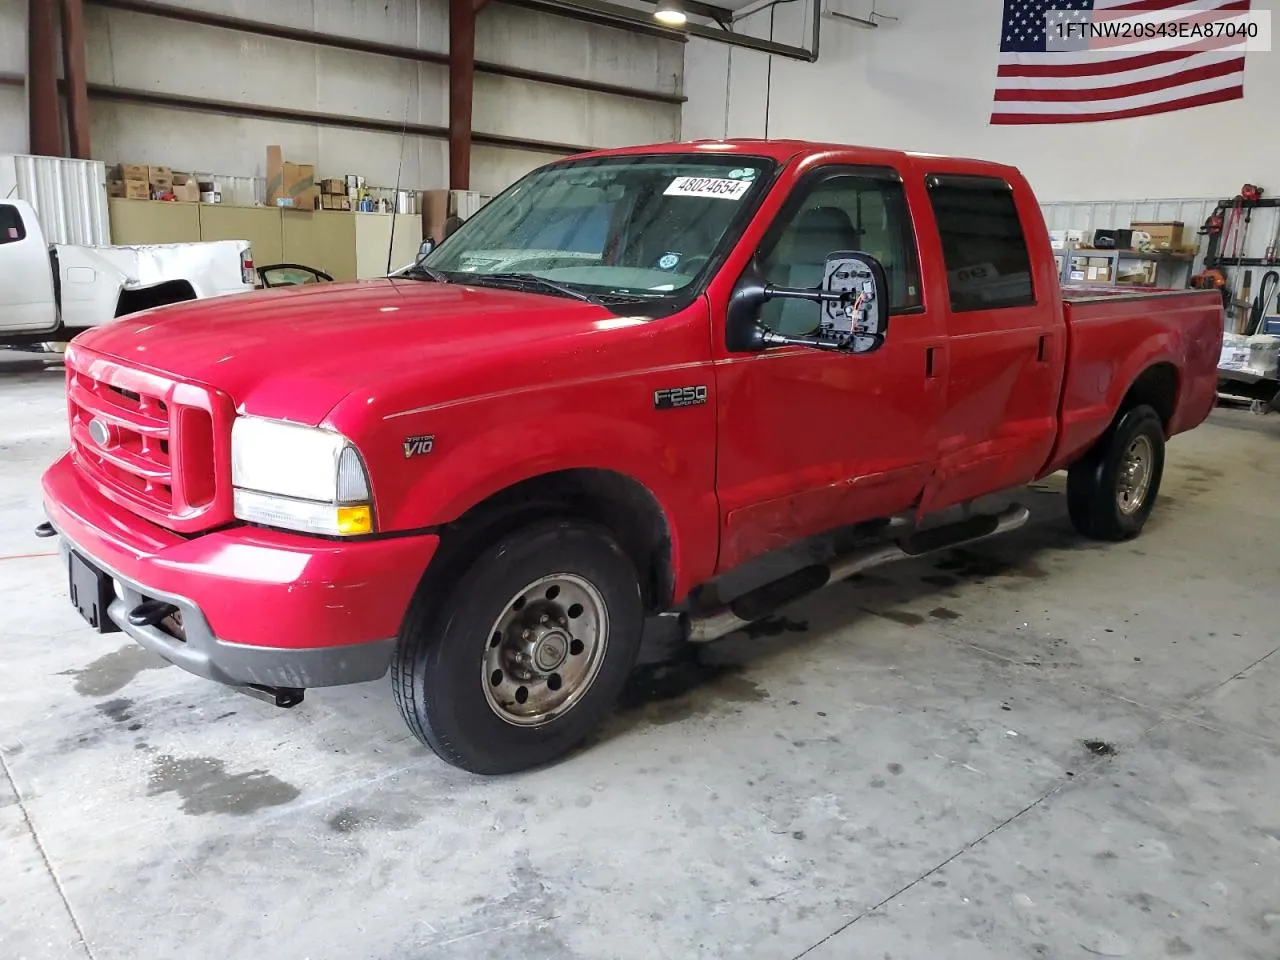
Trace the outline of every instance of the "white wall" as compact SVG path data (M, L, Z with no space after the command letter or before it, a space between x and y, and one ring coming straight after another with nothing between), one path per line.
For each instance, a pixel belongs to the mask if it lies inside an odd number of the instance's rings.
M448 80L446 67L263 37L89 5L86 9L89 82L139 90L404 122L447 127ZM397 134L234 117L93 99L91 137L95 159L169 165L175 169L239 176L264 176L266 145L282 144L286 159L315 163L318 177L357 173L376 185L394 184L402 144ZM493 3L477 18L477 58L571 77L676 94L683 84L683 45ZM476 76L473 127L479 132L585 146L608 146L675 139L679 134L680 106L482 75ZM443 53L448 50L446 0L272 0L185 0L185 5L226 14ZM474 145L472 188L491 193L553 156ZM447 144L440 139L407 138L401 184L420 189L447 185ZM0 0L0 72L22 72L25 64L25 0ZM0 86L0 149L21 152L27 141L22 89Z
M1276 52L1247 55L1244 100L1151 117L1097 123L1010 127L989 125L1003 5L997 0L877 0L876 11L900 17L872 30L824 17L819 60L815 65L773 57L767 128L768 136L826 140L996 159L1021 166L1043 200L1224 196L1235 194L1243 182L1256 182L1280 194L1280 35ZM724 137L728 50L705 41L690 41L686 56L687 95L682 134L685 138ZM732 54L728 135L763 136L766 128L765 93L768 57L737 49ZM806 45L811 0L776 7L776 40ZM871 8L870 0L827 0L833 9L865 18ZM1253 9L1269 9L1280 28L1280 0L1254 0ZM751 32L759 35L767 25L768 12L746 18Z

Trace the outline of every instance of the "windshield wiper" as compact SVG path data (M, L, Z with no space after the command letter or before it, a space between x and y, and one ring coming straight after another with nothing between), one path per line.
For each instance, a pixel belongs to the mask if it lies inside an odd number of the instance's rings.
M493 280L504 282L535 285L547 290L582 301L598 305L603 305L603 301L593 295L572 288L531 273L509 272L505 273L495 273L473 274L468 276L469 281L476 282L487 280Z
M427 278L435 282L442 283L449 283L450 281L447 275L439 271L419 263L414 263L400 271L395 275L411 277L417 276Z

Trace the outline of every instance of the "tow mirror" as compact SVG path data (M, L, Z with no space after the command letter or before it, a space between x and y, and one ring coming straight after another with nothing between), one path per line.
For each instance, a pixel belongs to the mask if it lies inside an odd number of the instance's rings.
M888 327L887 284L883 268L873 256L859 251L837 251L828 255L824 263L822 284L813 288L789 288L764 282L758 263L753 262L743 274L730 300L727 312L727 347L734 351L752 351L778 345L796 345L854 354L870 353L884 345ZM819 318L812 332L801 335L788 335L773 330L760 322L760 307L773 299L796 299L814 302L819 308Z
M856 250L829 253L824 270L823 292L828 296L822 302L822 321L818 333L845 344L840 348L856 354L873 352L883 345L887 331L888 315L886 299L887 283L882 266L874 257Z

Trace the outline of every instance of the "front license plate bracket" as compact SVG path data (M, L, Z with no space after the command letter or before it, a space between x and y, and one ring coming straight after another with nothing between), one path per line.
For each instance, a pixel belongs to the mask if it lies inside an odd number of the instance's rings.
M105 634L119 632L121 628L108 616L108 608L114 597L114 589L111 578L75 552L70 551L68 564L69 592L72 603L84 618L97 632Z

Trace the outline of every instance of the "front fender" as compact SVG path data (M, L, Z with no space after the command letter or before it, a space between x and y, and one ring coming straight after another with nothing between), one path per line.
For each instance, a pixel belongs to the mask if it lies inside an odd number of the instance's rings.
M589 397L564 396L559 389L523 396L471 402L438 410L383 419L379 437L363 446L373 482L380 531L414 530L451 522L487 499L523 481L568 469L600 469L626 476L646 488L664 513L672 543L673 577L677 597L713 574L718 546L718 506L714 488L715 446L714 405L664 412L642 408L634 398L653 394L634 382L616 381L591 385ZM412 441L431 436L430 444Z

